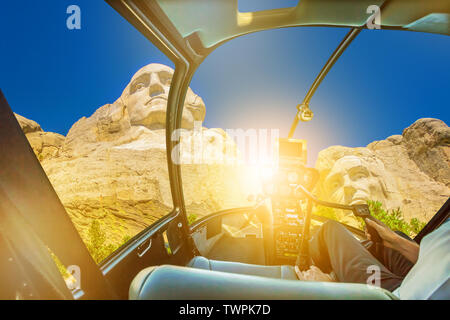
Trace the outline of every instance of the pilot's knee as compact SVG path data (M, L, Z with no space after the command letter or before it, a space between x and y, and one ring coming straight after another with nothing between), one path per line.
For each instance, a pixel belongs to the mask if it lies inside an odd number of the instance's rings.
M337 228L342 225L336 221L332 220L329 220L325 222L322 226L322 227L328 229L333 228Z
M340 233L338 232L344 231L346 230L344 226L336 221L332 220L329 220L323 224L322 227L324 233L329 234Z

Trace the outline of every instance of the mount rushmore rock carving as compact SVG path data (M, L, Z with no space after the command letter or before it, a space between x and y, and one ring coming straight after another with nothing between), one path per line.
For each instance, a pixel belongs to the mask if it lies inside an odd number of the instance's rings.
M395 209L400 208L408 222L412 218L417 218L422 221L428 221L450 196L450 129L443 121L436 119L424 118L419 120L404 130L402 135L396 135L389 137L385 140L372 142L365 148L351 148L340 146L333 146L323 150L319 153L316 165L321 174L318 192L322 198L348 204L362 203L368 200L380 201L386 209ZM343 220L353 220L349 215L341 212Z
M66 209L82 236L86 237L88 227L94 219L100 221L106 230L109 243L120 244L124 235L132 236L170 211L172 204L167 167L165 141L165 124L167 100L173 69L159 64L150 64L140 69L132 78L117 101L98 108L91 116L79 119L71 128L66 137L52 132L44 132L36 122L17 115L17 119ZM450 130L444 122L436 119L419 119L400 135L395 135L381 141L376 141L363 148L351 148L340 146L329 147L319 153L316 167L322 175L316 191L321 198L350 204L361 203L367 200L380 200L387 209L401 208L406 218L416 217L423 221L428 221L450 195ZM199 216L222 209L247 205L248 188L245 181L246 173L244 168L211 163L207 164L182 164L183 191L188 211ZM197 125L204 120L206 109L203 100L189 88L185 101L180 142L182 159L190 159L196 151L191 145L193 141L201 139L203 158L209 159L218 155L236 157L238 152L234 141L220 128L208 129ZM345 212L339 217L345 222L353 222Z
M108 231L108 242L120 243L124 235L132 236L170 211L173 207L172 203L166 157L165 137L165 124L167 100L173 69L159 64L150 64L140 69L132 78L120 97L113 103L102 106L89 117L83 117L72 126L66 137L55 143L56 150L51 157L40 158L42 165L66 209L83 237L87 235L87 230L93 219L101 221L104 229ZM183 185L187 209L199 215L219 210L230 201L235 205L247 205L245 192L241 194L239 181L242 176L237 169L230 166L188 164L182 166L183 178L188 182ZM222 129L208 129L201 126L206 110L202 99L189 89L186 97L182 120L182 127L180 141L182 158L189 158L194 149L189 146L193 140L201 139L204 153L216 154L235 149L235 144ZM22 118L23 129L32 144L34 131L42 130L35 122Z

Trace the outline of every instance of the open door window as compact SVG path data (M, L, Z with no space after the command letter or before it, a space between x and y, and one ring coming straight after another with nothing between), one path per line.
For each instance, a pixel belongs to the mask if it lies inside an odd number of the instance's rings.
M0 112L1 133L0 142L1 150L10 150L0 158L0 188L3 206L7 203L3 198L11 202L11 208L2 208L2 213L13 217L12 208L40 240L35 244L40 248L26 248L30 251L42 253L51 265L45 270L53 270L55 279L61 278L58 285L66 283L75 298L127 298L129 285L137 272L146 267L163 263L184 264L192 255L185 233L185 218L174 208L168 167L166 141L166 115L168 98L174 73L174 64L160 53L158 62L145 65L123 81L125 85L118 94L116 100L102 106L92 113L87 113L74 123L69 124L67 134L44 131L38 122L40 118L28 119L28 114L14 114L2 94ZM21 241L20 233L8 239L13 244ZM3 224L2 237L14 234ZM25 261L33 268L39 260ZM72 297L65 287L64 298ZM20 294L18 298L28 298L28 293ZM153 46L156 56L159 49ZM16 297L14 292L7 297Z

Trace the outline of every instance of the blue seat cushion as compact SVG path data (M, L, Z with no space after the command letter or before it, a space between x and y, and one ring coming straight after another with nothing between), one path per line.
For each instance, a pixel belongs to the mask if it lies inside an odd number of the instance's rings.
M293 266L284 265L280 266L269 266L249 264L244 263L223 261L211 260L201 256L196 256L188 263L187 267L223 272L257 276L279 279L292 280L298 280Z
M148 267L137 274L131 284L128 298L140 300L183 299L204 300L210 299L229 300L227 299L242 300L293 299L297 300L314 299L369 299L373 300L384 299L397 299L391 293L385 290L363 284L356 284L321 282L310 282L295 280L276 279L269 277L247 275L185 267L162 265L163 266Z

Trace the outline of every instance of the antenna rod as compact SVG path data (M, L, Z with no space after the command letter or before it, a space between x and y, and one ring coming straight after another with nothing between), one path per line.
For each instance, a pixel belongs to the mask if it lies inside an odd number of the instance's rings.
M320 84L331 68L342 54L348 46L356 37L360 32L363 29L359 27L355 27L349 31L330 57L312 84L305 97L300 105L308 105L310 101L316 90ZM288 138L292 138L299 121L299 113L298 111L289 131Z

